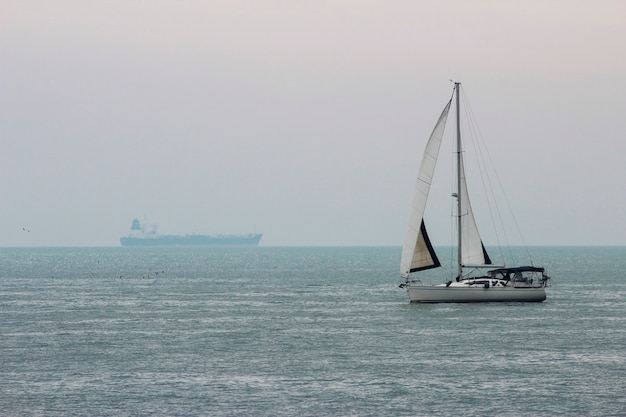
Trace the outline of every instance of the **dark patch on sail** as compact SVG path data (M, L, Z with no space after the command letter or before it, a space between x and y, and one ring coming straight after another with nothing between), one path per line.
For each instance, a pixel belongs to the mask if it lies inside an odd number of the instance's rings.
M483 263L488 264L492 264L492 262L481 240L481 244L484 258L485 262Z
M417 268L411 269L410 272L414 272L424 270L430 269L437 268L441 266L440 262L436 254L428 236L423 218L420 227L420 232L428 249L430 255L433 261L432 265L425 266Z

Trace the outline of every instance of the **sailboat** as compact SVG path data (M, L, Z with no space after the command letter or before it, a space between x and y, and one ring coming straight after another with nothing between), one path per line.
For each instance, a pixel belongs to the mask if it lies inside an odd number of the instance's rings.
M400 276L406 280L400 287L406 289L411 302L432 303L445 302L541 302L546 299L545 289L550 279L543 267L529 266L506 267L494 265L484 246L471 208L465 173L460 123L460 83L455 83L453 94L444 108L427 143L422 159L414 189L407 230L403 246L400 268ZM452 195L456 200L456 235L457 273L454 279L442 280L441 284L424 285L419 278L413 278L410 274L442 266L428 236L424 220L424 214L449 111L454 97L456 102L456 190Z

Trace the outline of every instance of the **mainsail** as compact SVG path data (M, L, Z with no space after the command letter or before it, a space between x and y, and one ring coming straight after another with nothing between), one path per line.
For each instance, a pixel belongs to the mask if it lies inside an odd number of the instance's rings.
M429 139L421 163L417 179L414 188L407 230L404 241L401 262L401 276L407 278L410 272L439 267L440 263L433 249L427 234L423 219L426 204L437 160L442 138L444 131L452 99L445 106Z
M460 232L461 240L461 263L465 266L478 266L492 264L482 242L476 223L472 210L469 198L463 160L461 157L460 164L460 168L459 177L461 194L460 199L460 206L461 228Z

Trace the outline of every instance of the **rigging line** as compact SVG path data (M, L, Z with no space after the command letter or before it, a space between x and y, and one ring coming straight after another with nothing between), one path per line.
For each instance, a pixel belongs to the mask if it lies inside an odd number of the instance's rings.
M489 181L489 177L486 171L487 165L485 162L485 158L481 148L481 145L478 139L476 120L471 111L471 107L468 99L465 96L464 107L468 128L472 142L474 154L478 162L476 165L478 169L482 186L484 193L485 200L487 204L494 233L495 233L501 255L502 257L502 244L498 228L495 223L494 209L494 205L497 212L497 201L494 196L493 189Z
M491 200L495 209L503 236L506 243L509 259L513 260L514 259L508 233L508 229L502 216L503 212L500 207L499 201L490 174L485 173L489 187L485 189L489 190ZM477 136L476 134L477 143L480 149L481 160L486 172L490 167L490 172L498 179L498 173L493 162L490 157L489 149L486 145L486 142L477 124L476 123ZM503 196L505 194L503 187L498 188ZM513 215L513 213L509 206L509 212Z
M526 255L529 259L532 266L532 258L529 251L523 234L520 228L516 217L507 194L505 190L500 177L496 169L488 147L484 144L483 146L494 175L497 181L498 186L501 193L507 205L508 210L512 218L518 234L522 241L522 244L526 253ZM479 138L483 141L481 142L486 143L482 134L477 125L479 136ZM471 112L471 106L469 106L469 99L467 102ZM510 246L508 251L511 251ZM499 210L498 212L499 216L500 214Z
M501 230L503 234L506 245L509 251L509 256L512 256L508 238L497 202L494 190L487 171L488 165L482 149L485 145L481 146L479 129L468 98L464 93L464 109L466 114L466 118L472 141L473 148L476 158L482 186L484 191L485 199L489 212L493 230L495 234L498 245L498 250L502 259L506 259L503 253L503 245L501 241L499 229ZM494 207L500 224L499 228L496 224L496 217L494 214Z
M515 226L517 233L521 240L525 251L527 256L532 264L532 259L529 252L525 239L520 227L509 199L497 170L495 170L495 165L487 148L485 146L486 153L493 168L494 175L498 183L500 191L506 203L507 207Z

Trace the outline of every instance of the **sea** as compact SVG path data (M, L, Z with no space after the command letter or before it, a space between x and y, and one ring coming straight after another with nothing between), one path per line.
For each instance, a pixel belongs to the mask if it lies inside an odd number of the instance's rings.
M514 248L521 258L530 253L536 266L545 265L552 279L544 303L411 304L399 284L400 247L260 247L250 248L0 248L0 416L560 416L626 416L626 247L548 247Z

